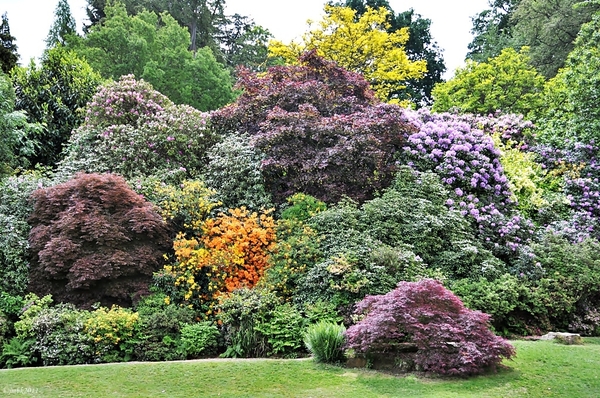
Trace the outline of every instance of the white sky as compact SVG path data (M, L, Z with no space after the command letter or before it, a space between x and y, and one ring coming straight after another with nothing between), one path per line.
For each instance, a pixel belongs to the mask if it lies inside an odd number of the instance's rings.
M448 70L446 77L451 77L457 66L463 66L468 44L472 39L470 31L472 25L470 17L489 7L487 0L461 0L457 1L441 0L388 0L395 13L402 12L412 8L423 17L432 19L431 32L433 37L444 52L444 57ZM266 28L278 39L286 43L295 38L299 38L307 29L306 20L311 19L317 21L321 19L325 0L226 0L228 14L236 13L252 17L256 23ZM36 58L41 55L45 46L44 41L52 24L55 10L58 0L0 0L0 14L7 12L11 33L15 37L21 64L26 65L32 57ZM88 20L85 12L86 0L69 0L71 11L77 22L80 32L84 20Z

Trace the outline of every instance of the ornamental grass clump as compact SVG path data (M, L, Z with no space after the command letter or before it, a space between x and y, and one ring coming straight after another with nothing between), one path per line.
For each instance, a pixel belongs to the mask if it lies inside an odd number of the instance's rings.
M395 355L408 368L444 375L459 376L478 374L490 368L494 369L505 358L509 359L515 355L515 348L504 339L493 334L489 327L490 316L481 312L471 310L465 307L458 297L448 290L437 280L425 279L418 282L400 282L397 288L384 295L368 296L357 304L355 314L363 318L347 330L346 335L347 341L346 348L352 349L358 354L368 355L377 354ZM403 350L403 346L410 346L412 350Z
M345 336L346 328L342 325L326 321L319 322L308 327L304 337L304 342L307 348L314 358L316 362L333 363L341 361L344 357L343 347L345 342Z

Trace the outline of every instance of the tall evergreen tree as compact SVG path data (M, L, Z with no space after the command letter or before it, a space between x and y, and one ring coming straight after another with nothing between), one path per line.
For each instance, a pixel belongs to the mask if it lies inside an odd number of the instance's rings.
M2 14L2 21L0 25L0 65L3 72L7 73L15 67L19 58L17 51L17 47L14 43L16 39L11 35L8 20L7 13Z
M67 0L59 0L59 1L55 10L55 19L46 39L46 44L48 49L55 47L58 44L65 45L68 36L76 33L76 23L74 17L72 16L69 4Z
M188 28L191 38L191 44L190 49L194 52L203 47L209 47L217 54L219 46L215 39L215 35L218 31L218 27L225 22L224 8L225 4L225 0L125 0L126 6L139 4L152 11L159 13L166 11L177 20L180 25Z
M216 55L218 59L221 58L224 64L233 70L238 66L242 65L254 71L266 69L268 54L268 42L273 36L267 29L255 24L251 18L237 14L231 16L227 16L224 24L219 27L219 31L217 38L220 45L219 51Z
M504 48L513 46L514 42L512 35L515 23L512 17L520 1L521 0L488 0L489 8L481 12L476 16L472 18L473 25L471 32L474 37L472 41L468 46L469 51L466 58L478 62L485 62L490 58L497 57Z

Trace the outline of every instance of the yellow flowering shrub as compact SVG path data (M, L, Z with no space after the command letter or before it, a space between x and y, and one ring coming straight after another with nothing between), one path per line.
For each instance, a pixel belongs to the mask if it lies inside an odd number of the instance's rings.
M156 182L153 188L154 201L161 209L160 213L166 221L173 222L179 231L183 231L195 234L201 233L202 225L209 214L220 203L214 199L215 191L206 187L202 181L196 180L185 180L178 186Z
M90 317L86 322L84 326L84 330L86 334L92 337L97 349L96 354L101 357L104 361L128 360L132 353L134 340L138 331L139 319L139 314L128 309L117 306L113 306L109 309L104 307L99 308L92 312Z

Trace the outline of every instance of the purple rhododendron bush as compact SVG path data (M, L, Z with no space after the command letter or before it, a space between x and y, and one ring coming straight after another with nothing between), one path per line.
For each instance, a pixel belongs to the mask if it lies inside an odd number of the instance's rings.
M407 364L409 368L445 375L460 376L477 374L491 368L493 369L505 358L509 359L516 354L514 347L504 339L495 335L490 330L489 315L466 308L459 298L444 287L439 281L425 279L418 282L400 282L397 288L384 295L368 296L357 304L355 314L363 318L346 331L348 348L365 355L378 354L396 355ZM416 352L399 352L400 343L408 343L416 347Z

